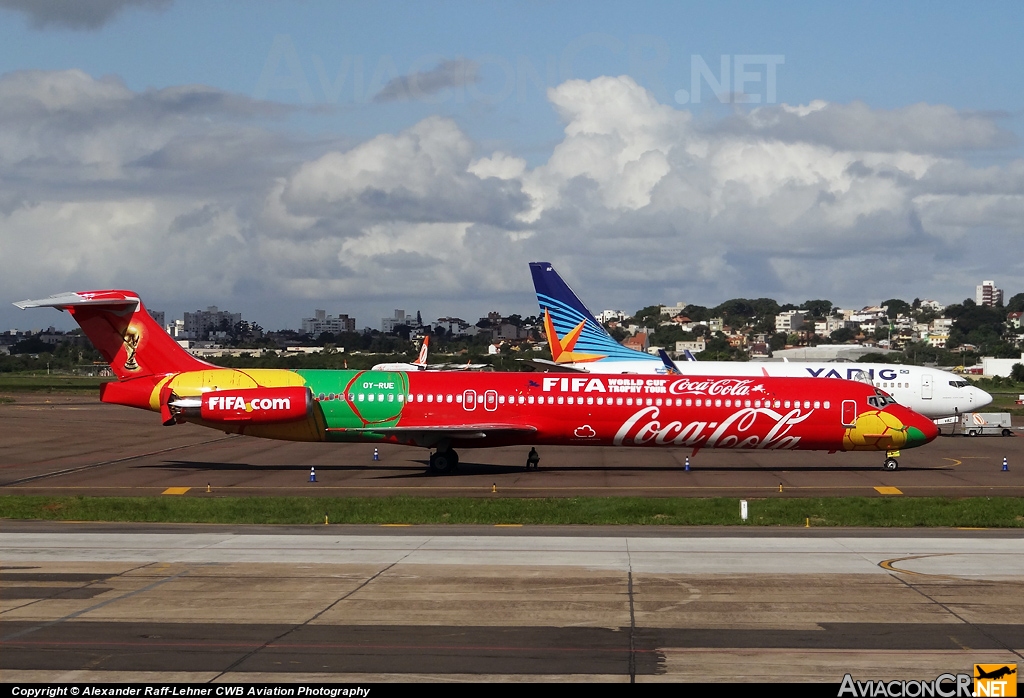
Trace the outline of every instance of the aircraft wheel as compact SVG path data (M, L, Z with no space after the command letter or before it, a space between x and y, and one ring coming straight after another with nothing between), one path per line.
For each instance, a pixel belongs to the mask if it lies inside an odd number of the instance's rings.
M1013 432L1009 429L1003 429L1002 432L1002 436L1006 437L1007 436L1011 436Z
M449 474L453 472L458 462L457 456L454 452L450 451L440 451L436 452L430 456L429 467L436 474Z
M978 432L976 430L972 430L968 432L969 437L970 436L973 437L977 436Z
M894 458L887 458L884 462L883 466L885 470L894 471L898 469L898 461Z

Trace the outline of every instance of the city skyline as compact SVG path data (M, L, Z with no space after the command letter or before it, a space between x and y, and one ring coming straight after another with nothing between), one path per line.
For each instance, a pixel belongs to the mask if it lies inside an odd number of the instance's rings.
M208 315L228 316L236 322L242 320L259 325L267 332L287 332L294 331L309 335L308 329L323 323L343 324L347 331L363 333L374 331L391 334L397 324L405 324L415 327L421 326L413 320L423 312L408 313L403 309L394 309L392 316L379 319L380 326L359 325L357 319L346 313L340 313L336 316L328 314L326 310L315 308L312 317L301 317L296 324L276 327L264 325L258 317L243 318L242 314L220 309L217 305L207 306L207 311L184 312L181 319L177 319L162 309L156 309L146 304L150 314L176 338L178 334L170 330L177 323L184 332L180 337L195 340L190 331ZM485 316L477 312L468 316L478 318L476 322L448 315L422 321L422 327L442 327L453 334L465 334L466 328L471 328L478 322L489 319L506 318L514 314L524 318L536 317L536 311L528 313L504 313L490 309ZM612 319L630 318L635 313L652 306L661 307L662 320L682 312L689 304L684 301L677 301L673 304L663 303L647 304L633 311L605 310L594 315L602 322ZM976 286L976 298L965 297L961 302L971 301L979 305L1001 305L1016 294L1005 297L1003 289L997 288L992 280L986 280ZM886 309L881 303L877 305L854 306L846 308L833 304L829 317L841 317L858 324L864 319L858 316L865 313L869 316L879 315L878 311ZM942 304L932 299L916 297L910 299L898 299L910 304L919 300L921 308L940 313L950 304ZM60 323L30 328L11 327L0 331L6 333L17 331L23 333L51 330L66 331ZM801 312L811 317L800 303L796 309L782 312L786 314ZM726 299L703 308L711 309L735 299ZM988 289L985 301L979 302L983 294L983 289ZM78 326L72 322L71 331ZM690 324L708 324L701 321ZM313 332L311 336L317 336L320 332ZM188 316L193 316L191 323Z

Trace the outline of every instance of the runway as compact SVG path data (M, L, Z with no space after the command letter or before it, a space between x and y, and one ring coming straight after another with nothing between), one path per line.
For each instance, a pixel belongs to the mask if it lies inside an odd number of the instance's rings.
M607 496L695 496L699 497L838 496L1024 496L1024 439L1017 437L942 437L923 447L903 452L897 472L881 470L882 454L711 450L545 447L538 472L524 470L526 448L463 450L459 472L450 476L431 476L426 469L426 450L388 444L377 447L379 460L374 460L374 445L302 444L233 436L191 425L161 427L155 414L100 403L92 396L17 395L15 404L0 404L0 419L6 427L0 435L0 493L150 496L175 493L180 496L254 496L297 495L322 496L494 496L528 497ZM310 468L316 468L317 483L309 483ZM1000 470L1005 457L1009 470Z
M933 678L943 672L968 672L974 662L1024 664L1024 546L1017 532L845 532L829 536L802 532L749 536L680 528L651 537L634 528L621 535L574 536L571 531L460 529L456 535L441 535L439 527L400 529L329 527L242 528L208 526L144 527L30 523L0 533L0 599L0 665L5 681L399 681L806 681L838 683L848 671L858 680Z

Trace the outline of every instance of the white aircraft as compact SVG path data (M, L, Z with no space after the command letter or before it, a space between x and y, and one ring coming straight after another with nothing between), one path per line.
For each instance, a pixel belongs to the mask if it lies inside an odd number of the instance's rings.
M417 359L410 363L382 363L374 365L371 370L380 371L404 371L409 372L431 370L478 370L487 368L489 364L443 364L427 365L429 335L425 335Z
M933 419L953 416L959 413L976 411L992 402L992 397L960 376L933 368L896 364L817 362L807 361L765 362L684 361L674 364L663 362L661 358L624 347L614 340L555 271L549 262L533 262L530 267L553 361L531 361L543 370L599 373L666 374L677 370L681 375L759 376L862 379L866 376L875 386L884 390L901 404Z

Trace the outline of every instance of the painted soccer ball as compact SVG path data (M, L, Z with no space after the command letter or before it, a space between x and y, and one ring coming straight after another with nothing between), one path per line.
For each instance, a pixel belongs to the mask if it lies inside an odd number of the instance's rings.
M860 414L856 419L855 426L846 430L843 441L845 450L893 450L901 448L907 441L907 430L903 423L896 417L889 413L877 410L872 410Z

